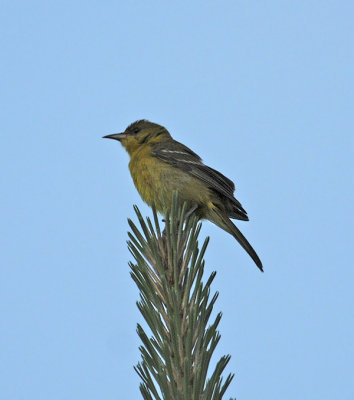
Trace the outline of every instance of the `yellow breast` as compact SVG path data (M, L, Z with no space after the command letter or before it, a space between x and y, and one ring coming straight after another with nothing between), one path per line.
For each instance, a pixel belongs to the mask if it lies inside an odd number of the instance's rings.
M149 205L155 204L157 211L162 213L165 209L169 207L172 201L173 191L178 190L180 200L190 202L194 204L201 205L205 204L205 200L210 197L209 189L198 180L187 173L167 163L162 161L151 155L151 150L150 146L141 146L137 151L132 154L129 167L134 183L143 200Z
M164 208L163 194L166 190L164 183L164 179L161 179L162 172L165 168L164 163L163 163L151 155L151 151L149 146L141 146L132 156L129 164L129 168L135 185L142 199L150 206L154 203L158 211L162 212Z

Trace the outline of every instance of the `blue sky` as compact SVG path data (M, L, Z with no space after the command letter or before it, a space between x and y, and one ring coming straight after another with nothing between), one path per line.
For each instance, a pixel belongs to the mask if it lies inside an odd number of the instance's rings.
M138 294L126 265L131 258L126 246L128 217L134 217L133 204L137 204L145 215L151 214L134 188L127 166L128 156L118 143L100 139L107 134L122 131L131 122L143 117L166 126L174 137L196 151L206 163L236 181L236 195L249 213L250 222L237 224L262 258L266 273L261 274L232 237L206 221L203 225L201 240L209 234L211 241L206 254L206 273L218 270L213 288L221 293L214 310L224 312L220 328L222 339L215 355L232 354L227 372L236 374L227 394L238 399L348 400L353 398L353 166L353 3L349 1L213 1L176 2L156 1L8 1L1 3L1 95L0 175L1 179L0 328L0 398L8 400L74 399L139 399L139 379L132 368L140 359L135 324L142 321L135 304Z

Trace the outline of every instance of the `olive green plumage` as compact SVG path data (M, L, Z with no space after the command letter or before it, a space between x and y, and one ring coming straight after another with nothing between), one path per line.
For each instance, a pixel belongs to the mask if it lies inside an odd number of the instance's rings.
M247 240L229 218L248 221L248 216L241 204L234 196L235 186L233 182L219 172L205 165L197 154L184 145L174 140L169 133L163 126L144 120L140 120L133 123L122 133L104 136L108 138L119 140L130 156L129 168L135 185L143 200L150 205L155 204L156 209L161 213L168 209L172 201L172 193L177 190L181 200L189 203L196 214L199 218L209 220L232 235L248 253L262 272L263 270L261 260Z

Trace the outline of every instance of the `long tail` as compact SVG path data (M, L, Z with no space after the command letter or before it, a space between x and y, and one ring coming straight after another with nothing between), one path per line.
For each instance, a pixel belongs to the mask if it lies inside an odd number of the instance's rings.
M209 218L211 222L212 222L232 235L240 244L253 260L259 269L263 272L263 268L262 263L256 252L244 236L236 226L232 222L229 218L221 216L218 212L214 214L212 218Z

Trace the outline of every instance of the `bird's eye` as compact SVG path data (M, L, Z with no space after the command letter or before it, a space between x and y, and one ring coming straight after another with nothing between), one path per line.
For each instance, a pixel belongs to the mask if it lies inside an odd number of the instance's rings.
M136 134L139 132L140 132L141 129L139 128L135 128L133 132Z

